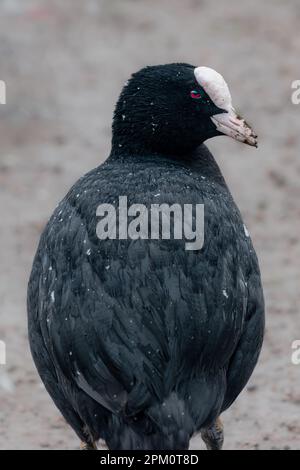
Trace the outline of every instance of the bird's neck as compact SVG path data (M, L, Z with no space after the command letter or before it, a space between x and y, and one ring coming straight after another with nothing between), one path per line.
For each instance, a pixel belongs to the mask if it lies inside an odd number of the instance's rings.
M138 132L130 135L120 132L118 133L113 133L112 141L111 158L117 159L129 156L137 158L147 156L157 156L169 160L182 161L189 160L191 155L197 150L198 145L192 144L191 145L183 144L172 139L163 139L157 142L149 139L141 139Z
M192 151L184 153L178 152L171 153L159 152L154 152L144 147L140 147L136 146L132 147L125 142L121 146L116 142L113 146L109 157L109 161L118 160L125 163L131 163L144 164L149 163L155 165L162 163L171 165L174 164L188 169L213 181L217 182L222 185L226 185L220 169L213 156L204 143Z

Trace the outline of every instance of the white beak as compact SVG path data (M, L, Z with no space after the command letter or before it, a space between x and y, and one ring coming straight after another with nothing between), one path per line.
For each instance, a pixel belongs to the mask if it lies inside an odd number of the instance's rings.
M211 118L215 125L218 131L233 138L234 139L247 144L253 146L257 147L257 135L253 131L251 127L247 124L245 120L238 116L235 110L232 107L228 112L212 116Z
M198 83L200 84L217 107L225 111L224 113L218 114L211 117L218 131L235 139L246 144L257 147L257 137L249 125L238 115L232 105L231 95L227 84L224 79L219 73L212 69L207 67L197 67L194 71L195 77Z

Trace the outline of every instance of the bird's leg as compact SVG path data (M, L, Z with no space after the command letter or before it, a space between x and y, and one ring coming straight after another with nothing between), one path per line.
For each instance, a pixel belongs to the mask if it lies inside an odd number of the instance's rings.
M83 450L98 450L97 447L96 443L94 440L94 439L87 426L84 426L82 430L82 434L83 438L80 445L80 449Z
M95 442L84 442L82 441L80 445L80 450L97 450L97 446Z
M222 450L223 445L224 441L224 436L222 420L219 417L212 426L201 431L201 436L208 450Z

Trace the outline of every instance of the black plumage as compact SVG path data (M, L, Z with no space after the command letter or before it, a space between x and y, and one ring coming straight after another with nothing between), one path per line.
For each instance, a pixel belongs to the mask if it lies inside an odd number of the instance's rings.
M184 64L173 64L165 66L149 67L135 74L123 90L117 105L113 125L112 152L106 162L79 180L55 210L41 238L34 262L28 290L29 335L32 354L40 375L50 395L65 418L84 442L91 445L99 439L104 439L110 449L187 449L192 435L213 425L221 413L230 406L245 386L256 364L262 343L264 324L264 304L258 263L249 235L215 160L203 143L208 138L220 135L209 116L222 112L202 89L202 102L190 99L190 91L197 87L192 66ZM127 196L129 204L184 203L205 205L205 242L201 251L185 251L185 240L99 240L96 234L98 204L106 203L116 204L120 196Z

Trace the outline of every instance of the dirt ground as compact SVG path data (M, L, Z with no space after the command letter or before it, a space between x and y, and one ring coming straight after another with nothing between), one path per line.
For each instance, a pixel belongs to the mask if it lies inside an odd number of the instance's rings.
M222 73L230 85L235 104L253 125L260 138L258 151L222 137L208 143L222 169L247 223L260 258L267 308L267 330L262 356L250 384L225 416L225 449L300 449L300 367L291 364L291 343L300 337L299 297L300 267L300 158L299 106L291 104L291 82L300 78L300 5L299 0L218 0L84 0L0 0L0 79L7 83L7 105L0 105L0 209L1 217L0 240L0 339L7 343L7 366L0 366L0 449L77 449L78 442L55 408L40 381L31 360L26 333L26 284L40 233L53 209L76 179L105 159L109 152L111 116L120 88L132 72L145 65L181 61L211 66ZM198 437L191 444L192 449L203 448Z

